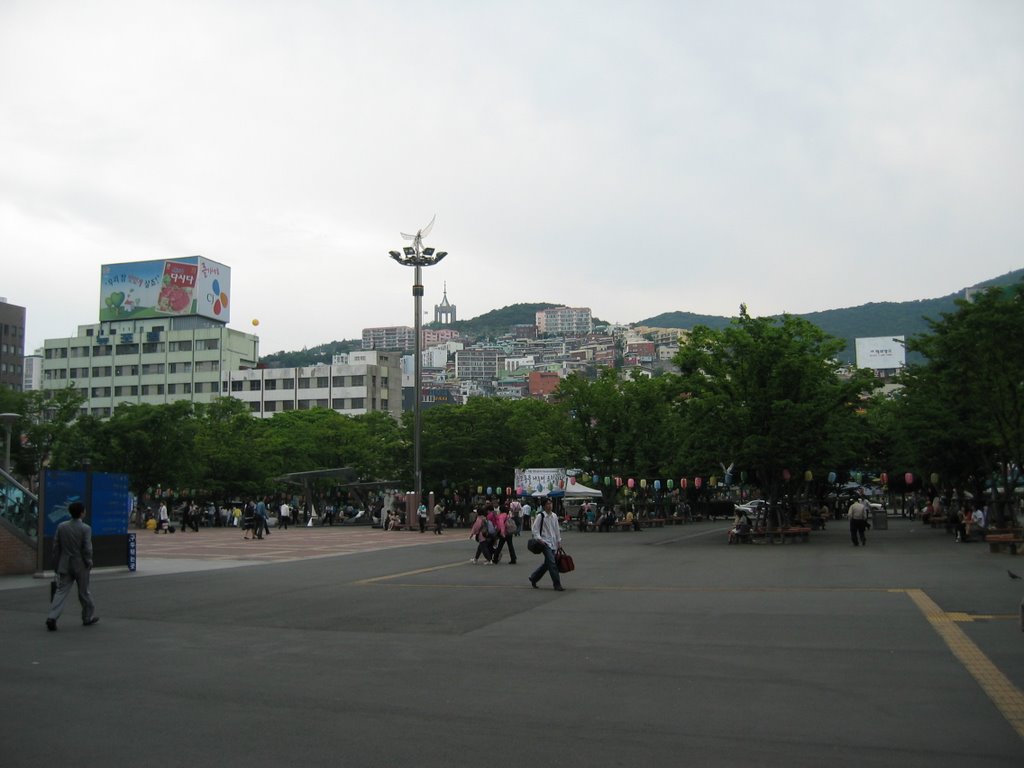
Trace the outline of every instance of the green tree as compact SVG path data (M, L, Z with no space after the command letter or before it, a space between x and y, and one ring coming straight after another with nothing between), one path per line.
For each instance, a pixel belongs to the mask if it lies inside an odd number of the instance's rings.
M1024 281L1010 288L993 288L975 296L974 301L958 300L956 312L944 313L939 320L929 320L930 333L908 339L908 350L920 353L927 362L908 367L902 378L901 421L904 430L912 434L919 471L937 471L952 487L971 487L976 494L983 493L986 479L995 476L1004 492L996 509L1000 515L1019 481L1024 454Z
M778 318L751 318L744 307L728 327L718 330L697 326L674 360L681 370L678 409L683 419L683 444L690 460L704 472L714 471L723 463L751 473L767 499L776 499L787 489L784 473L788 469L795 480L808 468L819 474L840 466L861 464L868 452L868 426L859 413L866 407L865 397L878 385L870 371L858 370L844 378L837 355L844 345L809 322L788 314Z

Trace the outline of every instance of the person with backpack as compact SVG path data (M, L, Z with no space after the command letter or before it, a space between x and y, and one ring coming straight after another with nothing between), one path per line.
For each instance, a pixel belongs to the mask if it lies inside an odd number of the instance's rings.
M500 560L501 552L507 542L510 560L509 564L516 564L517 558L512 538L516 533L516 526L514 518L506 505L502 506L501 511L497 516L498 521L497 530L497 546L492 560L496 563Z
M479 562L479 557L483 555L485 565L492 564L493 552L493 540L496 533L496 527L486 512L494 513L489 501L485 511L478 513L470 532L470 537L478 542L476 553L471 562L475 564Z

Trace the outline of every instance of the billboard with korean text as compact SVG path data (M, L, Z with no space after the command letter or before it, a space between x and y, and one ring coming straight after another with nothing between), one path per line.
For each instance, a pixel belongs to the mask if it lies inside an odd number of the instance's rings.
M858 367L876 370L891 370L903 368L906 362L905 336L890 336L888 337L856 338L856 361Z
M197 315L226 323L230 321L230 268L200 256L192 256L178 259L120 263L101 265L100 321Z

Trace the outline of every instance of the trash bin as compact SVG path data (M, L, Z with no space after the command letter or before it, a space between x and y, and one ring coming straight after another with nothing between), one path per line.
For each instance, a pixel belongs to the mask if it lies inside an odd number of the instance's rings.
M888 520L887 513L885 509L879 510L872 510L872 520L871 525L873 530L887 530L888 524Z

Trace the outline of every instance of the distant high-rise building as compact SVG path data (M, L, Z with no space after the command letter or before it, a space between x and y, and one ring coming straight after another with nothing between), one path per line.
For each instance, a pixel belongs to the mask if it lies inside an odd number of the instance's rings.
M392 326L389 327L364 328L362 332L362 341L361 346L363 350L391 351L396 350L406 352L414 351L415 332L414 328L407 326Z
M6 298L0 297L0 385L16 391L23 391L24 371L23 367L26 312L25 308L7 302Z

